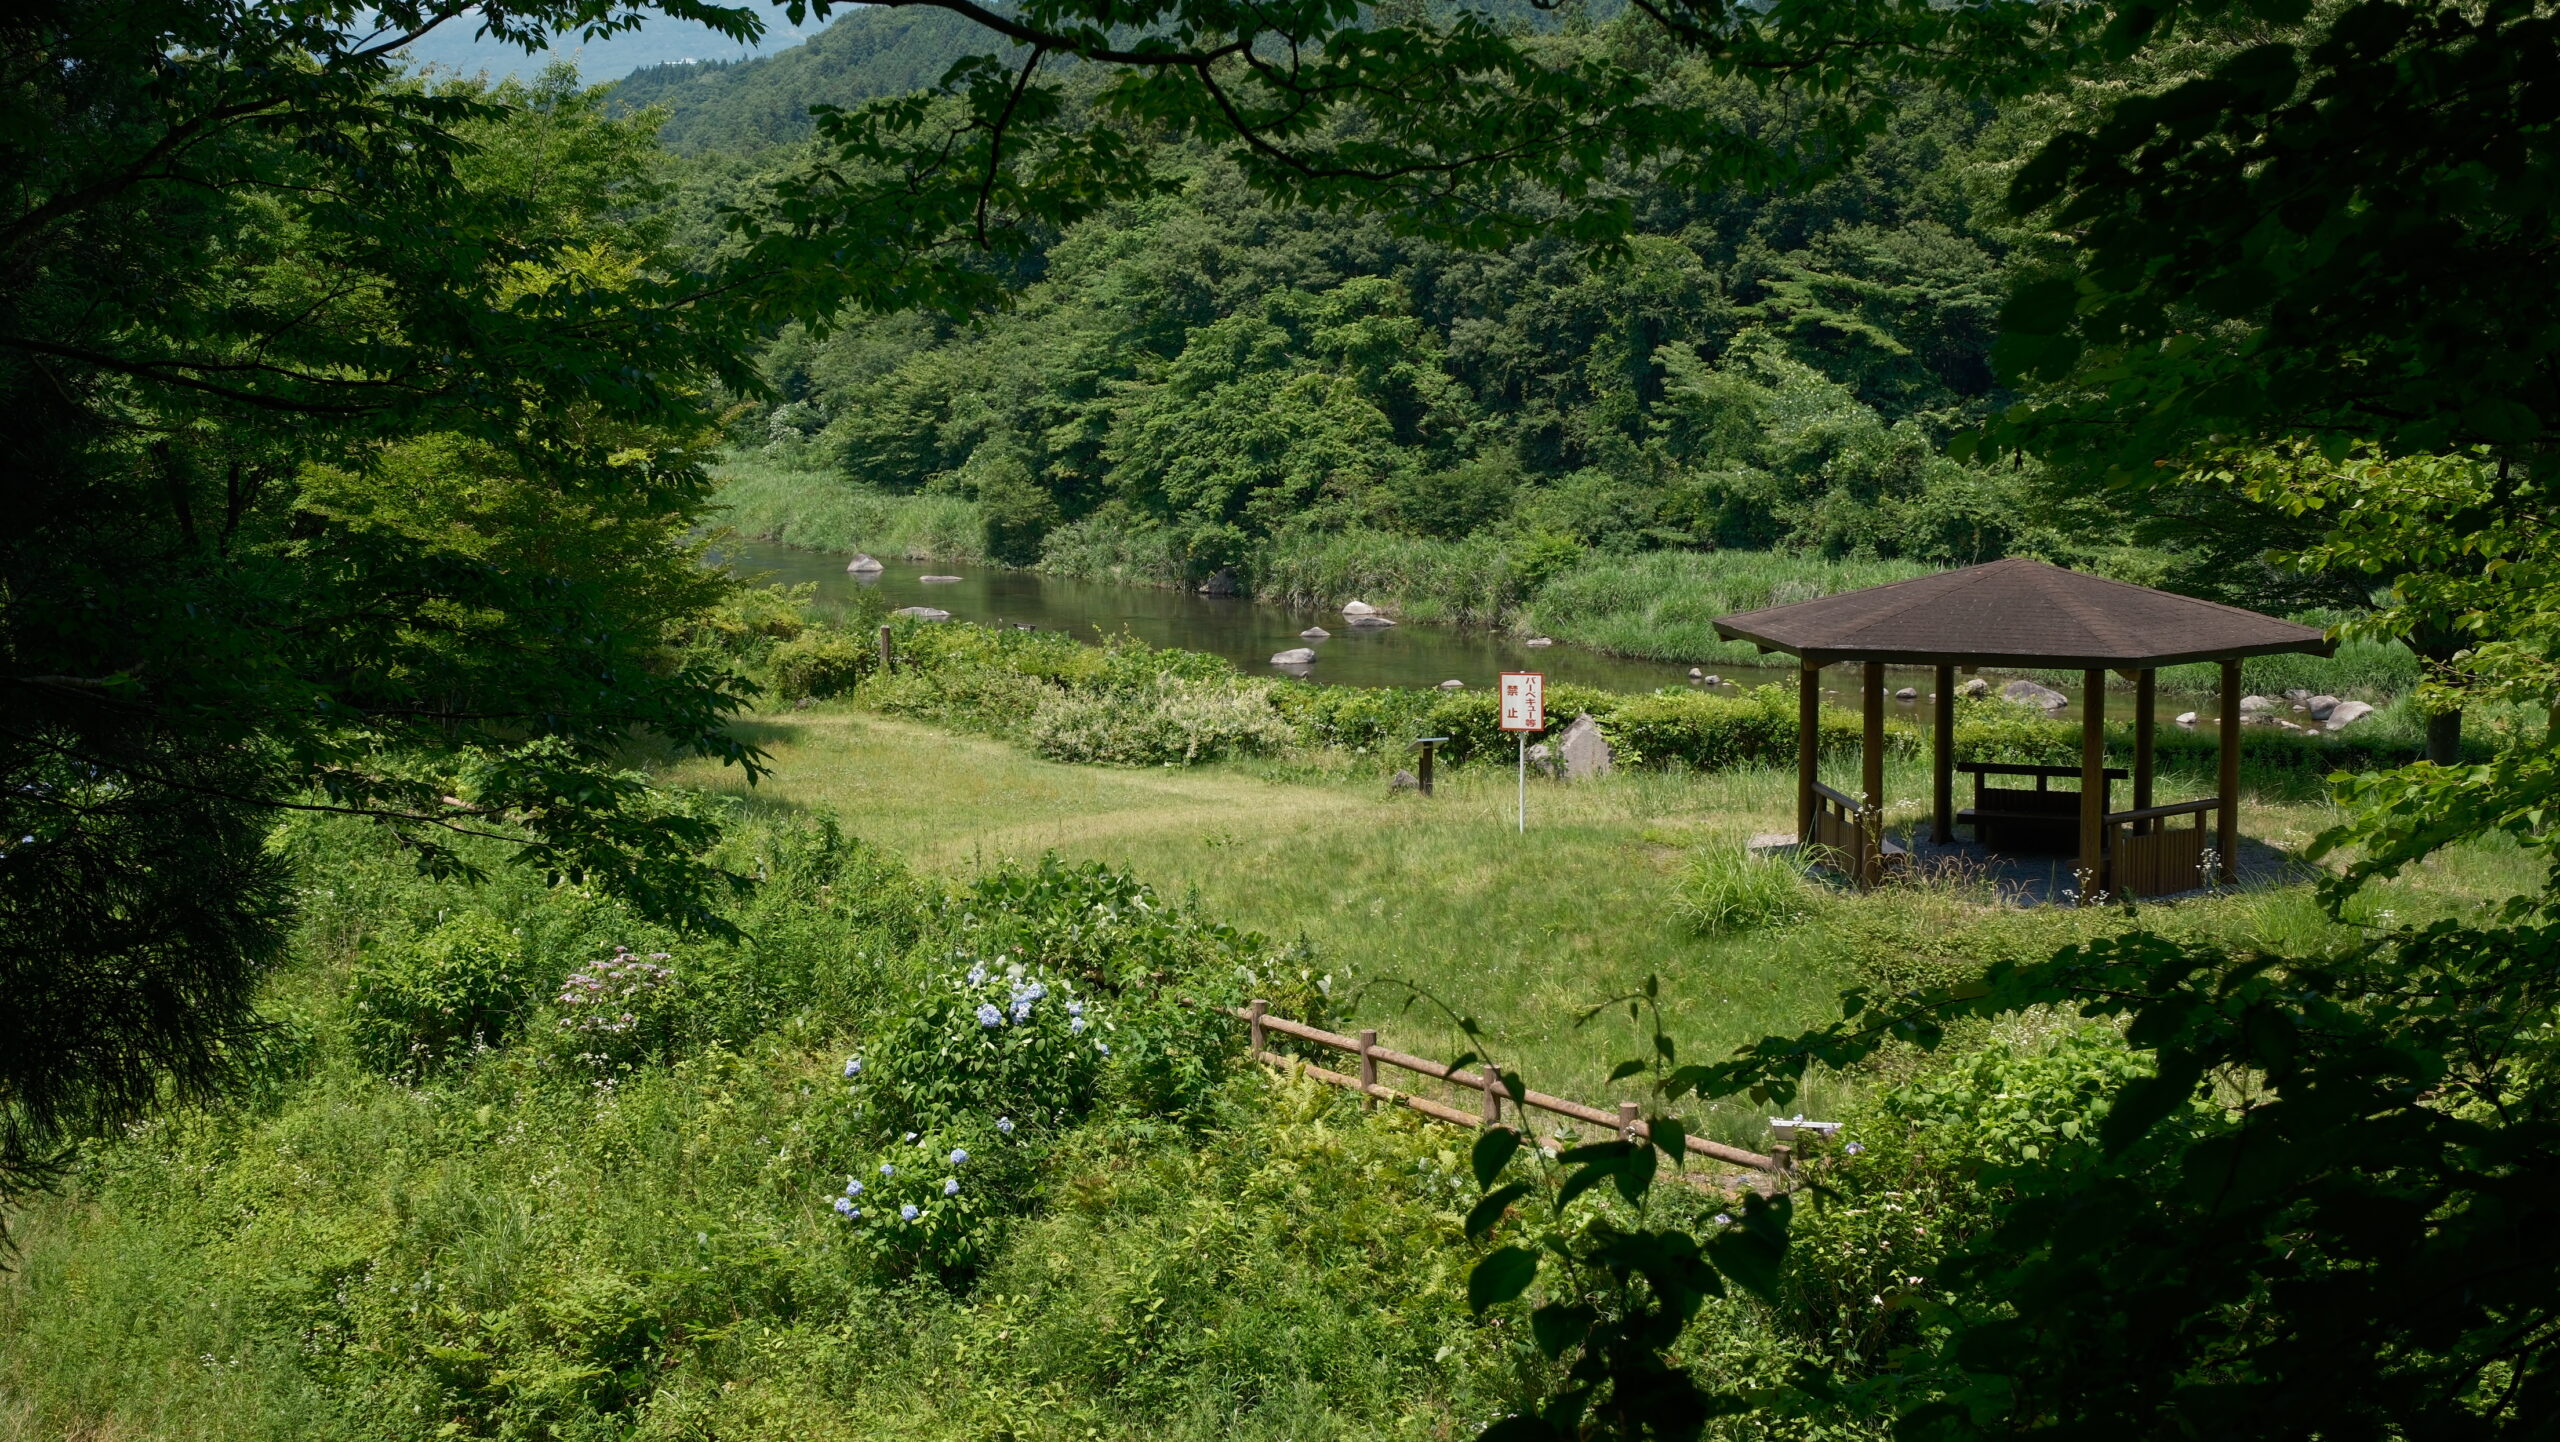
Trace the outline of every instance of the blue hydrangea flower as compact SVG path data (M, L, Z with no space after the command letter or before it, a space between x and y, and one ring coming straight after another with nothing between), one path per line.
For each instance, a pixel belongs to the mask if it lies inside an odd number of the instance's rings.
M967 984L972 987L980 986L985 982L987 975L987 970L984 962L978 962L972 966L966 977Z
M912 1130L904 1134L902 1140L905 1143L910 1144L914 1143L917 1139L918 1134Z
M1082 1016L1071 1017L1071 1032L1077 1034L1086 1029L1087 1023Z
M854 1205L849 1197L838 1197L834 1202L834 1209L841 1214L851 1215Z
M1725 1213L1720 1213L1715 1216L1714 1221L1720 1225L1730 1225L1733 1220L1729 1214Z
M1072 1017L1081 1018L1084 1011L1083 1004L1079 1001L1070 1001L1067 1005L1068 1014Z
M1025 1023L1030 1019L1032 1012L1032 1004L1026 1001L1017 1004L1013 1007L1011 1013L1013 1021L1017 1023Z
M1846 1143L1844 1150L1847 1154L1854 1155L1862 1153L1864 1149L1862 1144L1855 1142Z
M879 1172L884 1177L889 1177L894 1176L894 1169L893 1165L885 1162L880 1165Z
M908 1203L901 1206L900 1213L902 1220L913 1221L918 1217L920 1210L916 1204Z
M970 1155L963 1149L955 1148L950 1154L949 1159L950 1165L957 1166L967 1164Z
M1015 1130L1015 1124L1008 1115L999 1119L996 1124L996 1129L1002 1134L1009 1135Z
M956 1178L945 1178L943 1185L943 1195L948 1197L957 1195L960 1190L960 1184Z
M981 1003L976 1010L976 1018L983 1028L993 1028L1003 1024L1003 1013L991 1003Z
M1110 1055L1110 1049L1106 1043L1097 1042L1096 1046L1099 1053L1106 1057Z
M863 1062L859 1056L848 1058L845 1064L843 1075L849 1079L859 1076L863 1068Z
M861 1195L865 1189L864 1183L857 1179L849 1179L848 1185L846 1189L846 1196L851 1197Z

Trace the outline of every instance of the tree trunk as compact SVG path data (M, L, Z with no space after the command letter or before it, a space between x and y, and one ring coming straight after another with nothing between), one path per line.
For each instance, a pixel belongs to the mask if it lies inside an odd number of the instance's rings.
M2461 755L2462 713L2459 709L2428 715L2426 727L2426 753L2428 761L2447 766L2458 764Z

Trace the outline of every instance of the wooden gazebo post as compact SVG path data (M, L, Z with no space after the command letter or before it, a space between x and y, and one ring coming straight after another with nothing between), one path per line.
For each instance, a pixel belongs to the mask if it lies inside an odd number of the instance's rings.
M1861 884L1874 885L1882 880L1883 848L1884 674L1884 664L1869 660L1862 665L1863 718L1861 803L1859 857Z
M1935 692L1933 698L1933 740L1932 839L1934 844L1944 846L1953 843L1953 743L1955 666L1942 664L1935 667Z
M2143 668L2136 674L2135 732L2132 809L2139 813L2153 806L2154 791L2156 722L2156 668ZM2134 824L2135 834L2148 834L2155 829L2155 823L2145 819Z
M1819 663L1808 660L1800 663L1798 780L1797 797L1797 833L1800 846L1811 847L1815 841L1816 782L1818 769L1821 692Z
M2105 672L2102 668L2083 671L2083 742L2079 826L2078 887L2081 903L2085 905L2105 886L2104 825L2107 794L2104 742Z
M2221 663L2221 676L2218 797L2216 846L2219 856L2219 879L2226 884L2236 882L2236 864L2239 845L2238 808L2240 739L2242 726L2240 660L2228 658Z

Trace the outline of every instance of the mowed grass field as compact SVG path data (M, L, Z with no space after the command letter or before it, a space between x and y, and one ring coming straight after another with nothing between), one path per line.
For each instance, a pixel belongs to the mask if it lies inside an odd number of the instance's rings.
M2001 907L1968 887L1895 888L1862 897L1816 887L1802 920L1712 939L1694 933L1676 906L1684 870L1696 848L1793 826L1793 776L1776 770L1700 775L1625 772L1573 785L1531 778L1528 833L1516 831L1511 767L1443 768L1434 798L1388 792L1392 758L1360 757L1144 770L1056 764L1002 740L950 732L837 703L754 718L745 730L772 758L774 774L750 791L733 771L685 765L670 780L748 796L752 806L820 811L929 870L960 876L1045 853L1124 866L1168 896L1195 895L1217 917L1285 944L1302 940L1349 1018L1406 1049L1446 1055L1461 1039L1416 989L1479 1021L1505 1062L1525 1068L1533 1085L1599 1103L1634 1092L1605 1078L1642 1040L1622 1010L1576 1025L1592 1005L1661 977L1668 1021L1690 1056L1719 1056L1742 1042L1828 1020L1845 986L1902 984L2005 955L2036 955L2097 932L2141 923L2243 945L2317 946L2334 931L2301 883L2125 913ZM2511 892L2527 873L2491 854L2471 854L2375 894L2371 908ZM2250 796L2243 819L2247 834L2292 851L2334 819L2326 804L2295 787L2291 796ZM1897 762L1887 774L1897 824L1923 814L1926 778L1917 763ZM1817 1082L1802 1104L1816 1110L1838 1093ZM1749 1119L1735 1114L1718 1125L1749 1135ZM2163 797L2190 794L2172 777Z

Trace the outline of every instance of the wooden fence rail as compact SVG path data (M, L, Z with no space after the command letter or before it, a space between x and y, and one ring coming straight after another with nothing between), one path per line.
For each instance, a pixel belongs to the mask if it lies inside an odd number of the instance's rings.
M1316 1080L1362 1094L1369 1109L1384 1101L1450 1124L1473 1128L1500 1124L1502 1102L1573 1118L1631 1138L1649 1138L1649 1128L1638 1116L1636 1103L1621 1103L1615 1113L1525 1088L1516 1091L1491 1068L1463 1069L1378 1045L1375 1030L1364 1030L1356 1037L1330 1032L1269 1013L1267 1001L1256 1000L1231 1013L1249 1023L1251 1052L1258 1062L1300 1068ZM1382 1086L1377 1079L1379 1065L1396 1067L1480 1093L1481 1111L1474 1115L1439 1102ZM1685 1138L1690 1153L1765 1172L1785 1172L1792 1164L1791 1147L1776 1147L1770 1156L1693 1136ZM1357 1056L1360 1067L1356 1077L1268 1050L1267 1035L1274 1032Z

